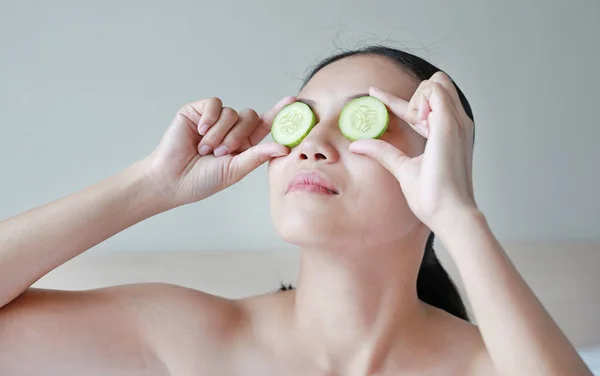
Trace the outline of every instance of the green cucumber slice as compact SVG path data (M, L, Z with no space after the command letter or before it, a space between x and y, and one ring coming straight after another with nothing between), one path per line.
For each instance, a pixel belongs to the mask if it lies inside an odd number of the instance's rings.
M272 124L271 130L272 136L275 142L282 144L288 147L293 147L299 144L316 124L316 116L307 104L300 102L295 102L284 107L276 116Z
M363 139L368 139L379 138L387 129L389 121L389 115L385 104L377 98L369 96L364 96L355 99L347 103L342 110L339 119L339 126L341 131L345 137L352 141Z

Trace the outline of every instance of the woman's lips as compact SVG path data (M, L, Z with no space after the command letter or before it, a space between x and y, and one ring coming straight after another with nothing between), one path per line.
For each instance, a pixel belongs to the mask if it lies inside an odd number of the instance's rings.
M286 193L297 191L302 191L324 195L336 195L340 193L335 186L324 177L315 172L306 172L302 173L298 173L289 183Z

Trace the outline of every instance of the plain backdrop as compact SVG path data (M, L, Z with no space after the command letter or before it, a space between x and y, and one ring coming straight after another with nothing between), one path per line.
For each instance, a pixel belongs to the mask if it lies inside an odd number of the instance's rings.
M151 152L180 105L199 98L217 95L233 108L251 107L262 113L283 96L296 93L304 74L320 59L342 49L377 43L403 48L425 58L447 71L458 83L472 103L476 120L475 187L478 202L502 242L600 241L599 219L600 147L599 101L600 75L600 4L597 0L423 1L314 1L58 1L0 1L0 218L5 218L73 192L117 172ZM98 250L139 251L167 251L274 250L288 247L277 237L270 220L266 167L262 167L240 184L201 203L181 208L148 220L98 246Z

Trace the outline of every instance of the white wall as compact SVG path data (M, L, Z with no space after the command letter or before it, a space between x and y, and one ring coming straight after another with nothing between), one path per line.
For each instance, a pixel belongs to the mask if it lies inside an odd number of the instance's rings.
M471 102L476 118L475 184L478 200L495 230L538 295L577 346L600 344L598 259L600 252L600 167L600 122L598 118L600 78L600 4L597 0L417 1L379 0L229 1L181 0L159 1L81 1L1 0L0 5L0 220L67 194L113 174L145 155L154 147L179 106L192 100L217 95L234 108L251 107L263 112L282 96L296 93L302 77L315 62L341 47L383 42L410 50L440 66L455 78ZM261 168L240 184L201 203L169 212L129 229L42 279L37 286L73 289L152 280L178 283L231 297L270 291L296 274L297 253L275 236L269 214L266 169ZM588 240L590 247L573 245ZM223 250L237 252L213 255ZM267 251L260 256L249 251Z
M464 90L474 107L477 129L475 173L477 197L497 233L504 242L600 239L598 187L600 183L598 101L600 54L599 32L600 4L596 0L558 1L372 1L310 0L300 1L61 1L3 0L0 5L0 218L4 218L86 186L116 172L151 151L179 106L191 100L216 95L235 108L253 107L262 112L282 96L296 92L303 74L311 65L334 50L334 42L349 48L361 42L393 41L396 46L405 46L448 71ZM274 233L269 216L266 171L263 167L241 184L202 203L161 215L137 226L98 247L126 251L153 250L204 250L277 249L285 246Z

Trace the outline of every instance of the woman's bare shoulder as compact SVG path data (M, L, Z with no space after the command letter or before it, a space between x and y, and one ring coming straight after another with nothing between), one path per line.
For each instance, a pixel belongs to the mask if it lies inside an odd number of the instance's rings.
M495 375L493 364L486 348L478 326L471 322L459 318L437 308L431 307L432 316L435 321L434 327L437 332L437 344L442 352L448 355L448 358L453 360L457 368L461 368L460 373L467 376L481 376L479 375L491 376Z
M193 373L194 368L201 369L198 363L220 365L225 364L219 357L233 342L236 329L243 320L243 311L235 301L180 286L153 283L116 286L84 291L64 291L41 289L30 289L13 301L0 309L0 336L6 341L0 341L0 352L10 361L1 363L0 371L12 370L15 374L28 373L37 364L44 364L47 372L58 371L65 364L71 364L74 368L81 367L82 372L92 364L99 364L106 375L126 371L132 374L145 370L144 374L161 375L164 369L186 370L183 374Z

